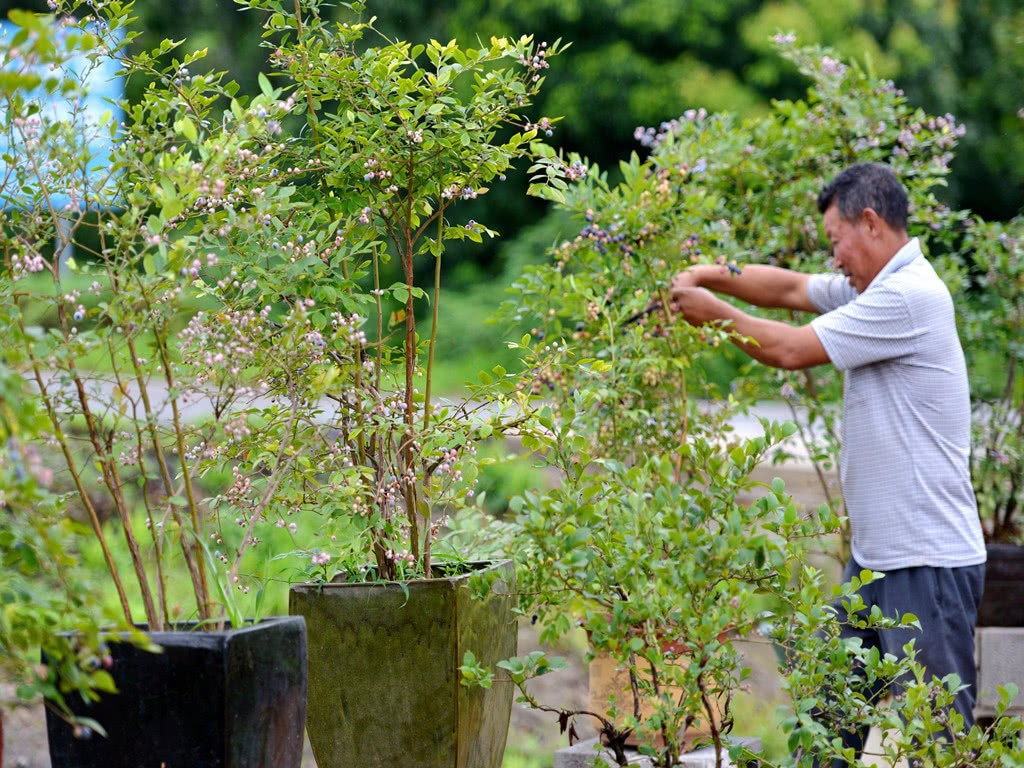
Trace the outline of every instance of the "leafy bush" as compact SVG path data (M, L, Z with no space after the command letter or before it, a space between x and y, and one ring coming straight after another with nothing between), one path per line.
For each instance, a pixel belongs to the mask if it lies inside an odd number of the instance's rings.
M748 121L692 110L673 122L637 134L651 154L621 162L619 184L581 158L548 152L533 166L534 192L575 214L579 234L552 249L550 263L528 268L505 306L506 316L534 328L520 343L534 375L521 386L544 401L539 427L523 437L523 444L560 471L564 482L552 491L525 494L515 503L516 519L500 529L522 562L523 610L539 615L549 641L579 624L589 633L592 654L608 653L629 676L629 692L595 712L556 711L564 724L580 714L595 717L619 764L625 764L624 739L634 734L658 767L677 765L687 728L697 724L724 764L732 698L746 675L731 637L766 631L785 651L784 670L794 710L786 724L789 745L800 761L853 758L834 738L836 728L875 723L898 730L887 754L935 765L995 765L1017 751L1010 733L1021 724L1012 718L992 730L966 729L949 707L960 680L929 680L912 656L899 661L839 639L840 625L914 626L916 617L864 613L856 588L878 576L869 572L828 594L807 558L807 546L841 524L841 498L801 515L779 480L761 488L754 503L739 503L740 493L756 489L749 475L795 427L764 424L765 436L744 440L730 433L728 418L758 398L786 396L825 426L822 439L804 423L798 429L815 461L831 463L839 446L833 428L839 383L832 370L784 376L751 365L723 398L700 364L733 338L727 326L692 328L669 315L666 289L673 274L690 263L712 262L727 274L759 261L808 271L825 268L829 255L819 228L816 195L826 182L852 161L886 161L907 182L913 225L952 281L964 273L957 246L970 225L967 213L945 209L935 198L962 130L951 116L932 117L912 107L898 89L820 49L797 49L789 37L778 36L778 47L812 82L806 101L776 103L770 115ZM527 693L524 682L556 666L542 653L502 664L531 705L546 708ZM891 705L878 701L852 682L851 657L870 681L901 682L903 693ZM487 673L468 660L466 678L488 683ZM832 728L811 712L829 712Z

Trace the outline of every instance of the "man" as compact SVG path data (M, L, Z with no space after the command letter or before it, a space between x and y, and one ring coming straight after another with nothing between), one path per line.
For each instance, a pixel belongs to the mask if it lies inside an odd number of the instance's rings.
M968 686L956 696L955 706L970 727L975 699L974 626L983 585L985 549L969 474L970 409L965 360L957 335L952 297L907 231L908 203L906 192L891 170L882 164L857 164L841 172L817 197L838 275L810 275L764 265L751 265L738 274L710 265L692 267L674 277L671 287L672 308L694 326L721 320L749 341L736 343L751 356L767 365L792 370L830 363L845 372L841 480L852 531L852 553L845 579L865 568L884 573L886 577L861 589L866 606L878 605L886 617L911 612L919 618L922 630L843 631L898 657L904 644L914 638L918 661L936 678L955 672ZM714 296L707 288L761 307L784 308L819 313L810 323L799 327L753 316ZM848 746L861 750L865 734L843 734Z

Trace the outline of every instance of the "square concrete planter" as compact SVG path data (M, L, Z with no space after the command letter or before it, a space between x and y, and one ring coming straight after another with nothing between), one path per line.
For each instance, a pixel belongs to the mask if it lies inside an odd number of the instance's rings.
M489 595L476 599L468 586L472 573L398 583L338 583L295 585L290 592L289 611L306 619L309 636L309 696L307 732L318 768L500 768L511 714L513 685L498 681L489 689L463 687L459 670L465 651L471 651L483 665L490 665L516 654L517 625L514 613L514 570L510 561L473 565L475 573L494 573Z

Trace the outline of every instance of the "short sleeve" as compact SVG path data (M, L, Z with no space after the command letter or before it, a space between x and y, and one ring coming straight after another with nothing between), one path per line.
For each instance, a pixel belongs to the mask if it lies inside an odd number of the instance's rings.
M813 274L808 283L808 296L812 304L822 313L830 312L856 299L858 294L845 276L838 274Z
M887 360L892 360L913 354L922 332L913 322L904 298L898 293L884 286L879 286L868 291L849 302L812 320L811 325L833 364L840 370L847 370Z

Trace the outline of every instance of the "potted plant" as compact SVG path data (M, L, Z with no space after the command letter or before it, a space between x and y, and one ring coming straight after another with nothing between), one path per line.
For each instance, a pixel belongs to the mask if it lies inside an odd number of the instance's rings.
M433 386L445 253L453 241L480 242L497 234L472 218L472 201L502 182L553 121L523 117L559 44L494 38L476 48L435 41L418 45L384 39L355 2L349 23L328 19L318 3L302 2L284 11L275 1L250 0L242 5L267 13L267 44L273 71L262 86L271 99L289 104L288 131L260 161L276 180L263 190L289 190L290 212L256 200L250 215L260 228L233 230L221 263L235 272L249 306L275 322L289 306L302 316L304 337L293 340L307 365L267 381L283 405L268 405L254 430L280 429L295 408L296 437L288 439L310 468L285 508L316 526L318 537L306 545L305 572L290 589L290 612L305 617L310 637L308 736L320 768L355 765L499 766L506 739L512 692L508 685L484 692L459 686L458 661L469 644L493 662L514 653L513 574L510 563L476 563L438 544L445 513L473 502L477 466L475 443L529 416L516 408L514 385L500 368L491 372L490 410L484 414L481 399L441 403ZM254 241L262 244L259 258L250 258Z
M230 247L224 235L260 195L253 161L275 133L259 111L281 112L283 108L264 95L222 118L214 105L234 91L219 74L189 76L186 68L203 57L198 53L167 61L178 45L167 40L155 51L131 52L131 5L58 3L59 16L11 12L16 28L4 36L2 227L4 364L33 385L30 401L46 422L32 448L59 460L55 488L91 535L79 539L77 557L101 563L123 632L101 646L95 630L68 622L63 647L48 628L38 636L47 652L46 666L68 673L46 681L51 758L61 765L189 764L199 766L298 766L301 759L306 687L304 624L300 618L283 616L252 623L242 562L256 542L251 523L278 508L298 457L245 438L245 423L254 414L250 387L297 364L277 351L280 338L246 325L243 311L225 293L211 298L208 283L231 282L230 271L216 268L219 253ZM125 77L144 80L143 96L133 103L116 99L92 111L89 72L112 63ZM214 470L239 472L242 466L259 466L252 484L202 485ZM63 661L79 654L100 665L84 679ZM227 329L214 321L218 314L235 312L237 323ZM286 194L273 191L268 198L284 205ZM16 541L6 538L5 557L10 559ZM231 202L214 196L228 188Z

